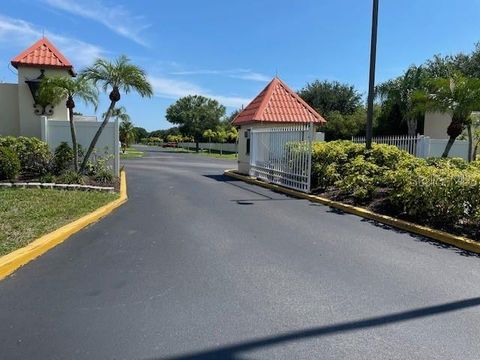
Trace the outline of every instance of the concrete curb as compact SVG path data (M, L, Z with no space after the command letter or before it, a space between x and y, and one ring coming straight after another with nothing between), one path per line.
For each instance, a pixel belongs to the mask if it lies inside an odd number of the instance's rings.
M468 238L454 235L449 233L416 224L388 216L379 214L366 209L342 203L318 196L305 193L260 181L255 178L239 174L234 170L225 170L224 175L244 181L248 183L277 191L299 198L305 199L347 212L361 217L369 219L403 230L416 234L428 237L443 243L449 244L464 250L480 254L480 243Z
M20 267L24 265L48 251L82 229L104 217L123 204L127 201L126 175L124 171L120 172L120 197L113 201L82 217L68 224L63 226L58 229L35 240L26 246L16 250L0 258L0 280L11 274Z

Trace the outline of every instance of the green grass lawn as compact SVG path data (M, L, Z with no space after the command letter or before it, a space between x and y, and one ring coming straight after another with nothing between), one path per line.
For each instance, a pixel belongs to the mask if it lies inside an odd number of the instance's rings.
M237 158L237 154L235 153L225 153L221 154L218 152L213 152L213 151L209 153L208 150L204 150L199 152L200 153L196 153L195 150L180 148L164 148L165 151L179 153L186 153L193 154L215 158L224 159L236 160Z
M119 194L102 192L66 191L47 189L0 189L0 256L26 245L33 240L79 218L84 215L117 198Z
M134 148L127 148L125 153L121 152L120 153L120 158L123 159L127 159L143 157L144 153Z

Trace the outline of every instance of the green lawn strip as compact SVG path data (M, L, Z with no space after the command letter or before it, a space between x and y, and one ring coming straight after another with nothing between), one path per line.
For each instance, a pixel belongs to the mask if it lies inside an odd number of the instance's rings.
M235 153L226 153L220 154L220 152L213 151L209 152L207 151L209 150L202 150L198 153L194 150L189 149L177 148L178 152L190 153L209 157L223 159L237 159L237 154Z
M83 216L100 207L118 198L118 194L114 193L55 190L51 189L0 189L0 256L22 247L39 237Z
M120 158L122 159L139 158L144 156L144 154L143 152L133 148L127 148L125 153L121 152L120 153Z

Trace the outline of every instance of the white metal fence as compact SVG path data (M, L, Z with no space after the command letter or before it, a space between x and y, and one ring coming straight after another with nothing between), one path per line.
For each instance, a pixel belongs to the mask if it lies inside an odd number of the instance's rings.
M403 135L399 136L387 136L373 137L372 141L375 143L393 145L400 149L404 150L417 157L423 158L432 157L440 157L445 149L448 139L432 139L427 136L420 135L412 136ZM459 157L468 160L468 142L464 140L456 140L449 153L449 157ZM352 137L352 141L356 143L366 143L365 137Z
M252 129L250 134L251 140L250 163L250 175L266 181L305 192L310 192L311 156L311 147L314 136L314 129L312 125L308 124L302 124L298 125L266 128Z
M371 140L375 143L380 144L384 144L393 145L397 147L402 150L406 151L413 155L417 155L417 146L418 142L421 137L420 135L413 136L409 135L398 135L396 136L383 136L375 137ZM358 137L352 137L352 141L356 143L365 143L366 139L363 135Z

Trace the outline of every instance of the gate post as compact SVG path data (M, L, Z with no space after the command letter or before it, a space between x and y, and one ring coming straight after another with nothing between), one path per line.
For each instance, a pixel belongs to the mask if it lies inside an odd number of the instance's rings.
M308 170L307 175L308 173L307 184L307 192L310 193L311 191L311 179L312 159L312 144L314 136L314 126L312 121L308 126L309 126L308 137Z

